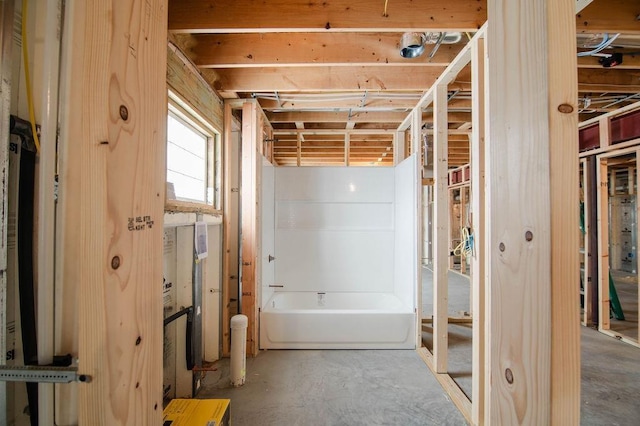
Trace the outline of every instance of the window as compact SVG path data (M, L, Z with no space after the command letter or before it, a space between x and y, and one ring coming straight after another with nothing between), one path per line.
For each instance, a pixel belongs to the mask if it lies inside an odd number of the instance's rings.
M180 102L170 102L167 123L167 174L166 178L170 200L172 192L177 200L210 205L216 207L217 177L218 167L216 167L218 134L190 108ZM172 101L176 100L170 92L169 96Z

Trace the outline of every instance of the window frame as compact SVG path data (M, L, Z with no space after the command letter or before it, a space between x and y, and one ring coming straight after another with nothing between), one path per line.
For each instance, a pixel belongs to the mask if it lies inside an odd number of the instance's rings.
M221 206L220 188L221 180L221 132L174 92L168 89L168 97L167 120L170 115L206 138L205 164L205 201L170 199L165 200L165 211L219 211ZM165 166L165 183L167 180L168 157ZM167 134L165 145L165 151L169 143Z

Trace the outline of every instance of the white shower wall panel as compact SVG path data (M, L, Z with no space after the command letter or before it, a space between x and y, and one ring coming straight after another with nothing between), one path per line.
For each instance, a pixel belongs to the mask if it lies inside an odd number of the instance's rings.
M284 291L393 292L394 264L394 170L381 168L306 168L276 168L275 202L276 206L276 284Z
M276 231L276 250L278 254L276 266L276 283L283 286L282 291L338 291L361 292L393 292L393 255L394 235L393 231L358 231L340 232L320 230L293 230L281 229Z
M395 246L394 250L395 262L394 273L395 295L409 306L414 306L417 270L417 239L418 233L416 217L417 209L417 189L415 183L417 179L417 159L415 153L396 166L395 187L396 200L395 205Z
M324 202L294 201L278 201L278 221L276 225L278 229L313 229L336 230L393 230L393 220L394 214L393 203L346 203Z
M276 201L296 201L339 202L394 203L394 168L318 167L300 167L294 168L282 167L276 169Z

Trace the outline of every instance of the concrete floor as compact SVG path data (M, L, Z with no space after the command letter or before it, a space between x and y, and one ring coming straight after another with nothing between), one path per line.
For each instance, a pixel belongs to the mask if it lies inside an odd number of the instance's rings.
M640 405L637 400L640 393L640 349L619 341L589 328L581 327L581 425L593 426L608 425L640 425ZM450 374L463 391L470 397L471 393L471 327L467 325L450 324L449 329L449 368ZM449 286L450 315L458 315L458 311L469 310L469 279L456 272L448 272ZM432 271L423 268L423 295L424 317L432 315ZM423 335L423 342L428 348L432 348L432 335L426 331Z
M232 424L237 426L300 425L462 425L466 422L415 351L386 350L358 351L270 350L247 360L247 380L244 386L235 389L229 385L229 359L224 359L217 363L218 370L207 374L198 398L231 398ZM636 401L640 391L640 350L589 328L581 327L582 360L581 425L640 425L640 404ZM451 324L449 340L449 373L468 396L471 391L471 326L466 324L456 325ZM469 279L457 273L449 272L449 315L456 316L469 309ZM423 294L424 318L432 314L432 272L423 268ZM431 348L431 333L424 332L422 341Z
M217 365L218 371L207 373L199 398L231 398L231 418L233 426L304 425L466 425L465 420L414 350L271 350L262 352L258 357L247 359L247 379L243 387L233 388L229 385L229 359L223 359Z

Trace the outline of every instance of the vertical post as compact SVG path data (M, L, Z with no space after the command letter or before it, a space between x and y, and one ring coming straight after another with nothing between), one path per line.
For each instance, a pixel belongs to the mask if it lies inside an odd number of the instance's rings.
M608 330L610 327L610 320L609 316L610 310L609 281L609 254L610 250L609 245L609 186L608 160L605 158L596 157L598 190L597 197L598 201L597 212L598 234L598 252L599 268L598 279L598 298L599 302L598 311L598 326L600 330Z
M64 192L66 208L62 210L65 232L62 236L65 259L63 281L74 284L77 295L79 371L92 377L91 382L78 385L78 424L160 424L162 417L162 356L163 350L162 249L165 182L167 105L166 98L167 0L114 0L101 2L74 2L66 17L73 46L65 57L63 80L74 83L66 85L62 107L60 149L61 160L60 191Z
M301 165L302 145L302 141L303 137L302 133L298 132L297 135L297 151L296 164L299 168Z
M421 225L422 217L422 174L420 170L421 163L422 142L422 113L418 110L414 110L411 119L411 152L413 155L413 159L408 161L414 161L415 179L414 185L415 197L415 205L413 206L415 214L414 224L415 236L414 244L416 249L415 270L414 278L415 282L417 307L416 324L416 347L420 347L422 343L422 333L421 329L422 323L422 248L419 243L422 239L422 229Z
M241 284L242 312L248 318L247 341L247 353L254 356L258 354L257 277L257 266L258 256L257 252L258 240L257 206L258 160L258 147L262 142L262 129L259 125L258 107L256 102L244 102L242 109L242 158L241 195L242 259L242 280Z
M490 374L485 381L485 396L489 401L484 424L530 424L577 425L579 418L579 391L578 256L578 215L577 104L577 75L565 71L576 68L575 45L575 2L571 0L512 2L505 0L489 0L488 8L487 48L489 53L488 70L488 125L486 224L487 228L488 306L487 312L488 332L485 338ZM568 41L558 48L557 40ZM520 40L527 40L525 50ZM519 102L523 97L531 102Z
M230 352L230 326L231 282L231 275L232 275L230 235L232 227L231 222L232 215L231 198L232 186L231 181L232 155L232 107L229 102L225 102L224 107L224 125L223 148L222 152L223 160L223 198L222 202L223 208L223 266L222 289L222 356L229 356Z
M485 383L485 324L485 288L486 256L487 248L485 244L486 239L485 228L485 136L485 39L473 39L471 51L472 114L471 161L471 208L472 214L471 223L474 246L471 265L472 323L472 418L474 425L484 425L485 399L484 389Z
M604 149L610 145L611 131L610 126L610 119L608 116L604 116L599 119L599 142L600 140L599 147Z
M586 159L585 175L586 179L585 192L585 221L587 228L588 237L587 238L588 244L585 248L587 257L585 263L587 270L587 281L585 284L585 309L588 315L585 321L587 326L598 322L598 272L599 268L598 245L598 230L597 222L599 182L597 178L597 170L599 163L595 156L591 156Z
M460 220L458 226L461 231L466 225L466 219L467 213L466 204L468 193L468 186L460 186ZM464 274L466 271L466 259L462 254L460 257L460 272ZM462 239L462 230L461 233L461 241ZM471 306L469 309L471 310Z
M434 177L435 181L434 208L434 234L433 243L434 263L433 282L434 287L433 298L434 313L433 324L433 346L434 366L437 373L446 373L448 362L448 279L449 239L448 166L448 150L447 85L441 84L436 87L434 97Z
M350 133L347 132L345 135L344 146L344 158L345 166L350 166Z
M454 251L455 245L453 239L453 226L456 225L455 222L454 212L455 196L456 190L460 194L459 190L450 188L448 191L448 213L449 211L448 220L448 247L447 252L449 253L448 260L448 268L452 270L454 269L454 256L450 254ZM450 183L452 174L448 173Z
M405 156L405 131L399 131L394 133L394 139L393 143L394 151L393 156L394 154L394 166L400 163L404 160Z
M577 73L566 72L577 68L575 28L575 2L571 0L555 1L548 0L547 5L547 43L548 107L551 219L551 389L550 399L551 411L551 425L578 425L580 418L580 348L579 297L579 217L576 211L579 207L579 163L576 154L579 150L578 131L578 110L576 102L578 95ZM558 45L557 40L567 41Z

